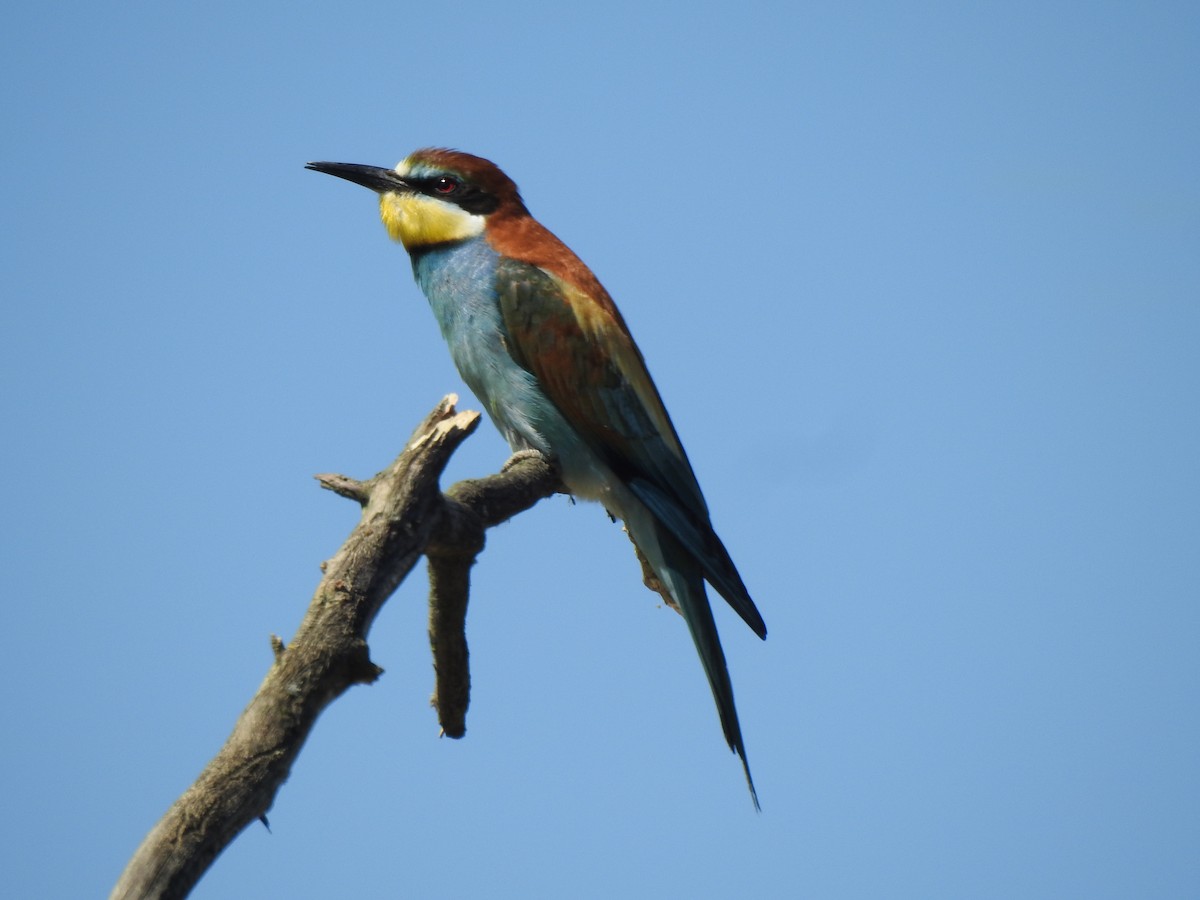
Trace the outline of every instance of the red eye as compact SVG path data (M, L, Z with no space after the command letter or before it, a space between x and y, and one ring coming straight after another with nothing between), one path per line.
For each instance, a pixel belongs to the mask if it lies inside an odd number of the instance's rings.
M443 176L438 178L434 183L434 188L438 193L445 194L453 193L459 186L459 182L451 177Z

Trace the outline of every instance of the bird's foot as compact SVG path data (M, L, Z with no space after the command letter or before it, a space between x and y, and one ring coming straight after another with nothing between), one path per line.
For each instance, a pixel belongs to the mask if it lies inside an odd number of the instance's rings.
M506 472L526 459L537 459L549 462L544 455L537 449L528 448L515 452L503 465L500 472Z

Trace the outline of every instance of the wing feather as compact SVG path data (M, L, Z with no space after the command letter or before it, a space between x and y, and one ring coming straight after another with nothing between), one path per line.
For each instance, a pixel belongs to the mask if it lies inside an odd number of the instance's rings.
M636 345L606 295L601 303L577 286L537 266L514 259L504 259L496 275L500 306L513 359L536 377L543 391L591 448L698 561L705 577L760 637L767 631L730 557L712 527L707 507L687 456Z

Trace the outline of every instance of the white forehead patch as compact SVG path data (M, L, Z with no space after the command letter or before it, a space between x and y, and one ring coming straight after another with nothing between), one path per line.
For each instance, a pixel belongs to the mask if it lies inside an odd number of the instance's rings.
M393 170L402 178L410 177L419 179L444 174L446 171L437 167L419 162L414 164L410 157L399 162Z

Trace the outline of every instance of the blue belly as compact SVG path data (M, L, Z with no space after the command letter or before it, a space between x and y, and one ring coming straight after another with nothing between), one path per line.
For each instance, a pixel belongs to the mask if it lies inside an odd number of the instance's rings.
M502 319L496 287L496 274L500 258L482 236L459 244L423 252L412 259L415 278L428 299L457 369L514 451L532 448L558 460L565 485L578 497L599 500L619 515L626 499L612 494L616 480L541 390L534 376L515 362L505 343L511 340Z
M506 348L507 333L501 318L495 284L498 256L482 237L449 247L426 251L413 259L415 279L427 297L460 374L514 450L533 448L548 454L552 451L546 436L547 416L557 417L557 413L537 385L533 375L518 365Z

